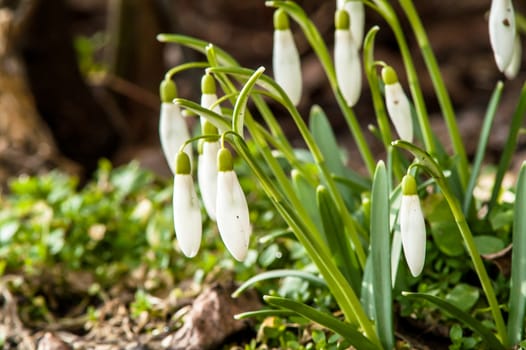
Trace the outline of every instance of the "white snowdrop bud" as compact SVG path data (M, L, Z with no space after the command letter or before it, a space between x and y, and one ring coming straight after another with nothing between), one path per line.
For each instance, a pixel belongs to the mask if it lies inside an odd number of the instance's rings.
M218 164L217 191L216 214L217 223L220 235L226 247L235 259L242 262L247 256L250 237L252 231L249 218L249 212L246 198L240 185L236 174L233 170L233 163L230 151L223 147L218 153Z
M363 2L359 1L355 1L337 0L337 9L347 11L350 17L350 30L355 43L358 49L362 44L364 35L365 15L365 11Z
M401 85L398 80L396 73L392 67L387 66L382 69L382 78L385 85L385 101L388 114L400 138L408 142L413 142L413 126L410 106L409 101L403 90Z
M161 146L166 160L173 174L174 172L174 160L182 144L190 138L188 128L182 116L179 106L172 103L172 100L177 97L177 92L175 83L170 80L164 80L161 84L160 90L161 100L161 106L159 122L159 133ZM190 147L185 151L190 158L190 163L192 156Z
M202 222L200 204L195 190L191 172L191 167L190 160L187 154L180 151L177 155L175 169L173 195L173 215L175 232L179 246L183 253L188 257L193 257L198 253L202 235Z
M346 10L338 10L335 15L335 26L334 59L335 71L338 84L341 91L347 103L351 107L355 105L358 100L361 93L362 81L362 76L360 59L357 46L349 29L349 16Z
M274 16L274 30L273 53L273 66L274 78L287 94L294 105L298 104L301 98L302 90L302 83L301 66L299 54L295 44L293 36L290 30L287 14L281 9L276 9Z
M404 255L411 273L414 277L418 276L422 272L425 260L426 242L426 231L424 218L419 199L416 190L416 183L414 177L410 175L405 175L402 181L402 196L399 216L400 218L400 228Z
M505 76L509 79L514 79L517 75L519 71L521 65L522 55L522 49L520 35L517 33L515 36L513 52L511 60L504 72Z
M514 43L516 32L515 16L512 1L510 0L492 0L489 16L489 30L490 42L494 55L497 66L502 73L512 61Z

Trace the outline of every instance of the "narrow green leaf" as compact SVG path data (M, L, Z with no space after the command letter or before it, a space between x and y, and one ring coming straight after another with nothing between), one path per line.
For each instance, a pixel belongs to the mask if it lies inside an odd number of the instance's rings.
M254 71L241 90L235 104L232 119L232 128L238 135L243 135L243 130L245 114L249 97L250 94L256 83L265 70L265 67L260 67L255 71Z
M369 254L364 269L361 287L360 300L362 306L370 319L375 320L376 315L375 310L374 294L373 285L373 275L372 254Z
M522 338L524 326L524 319L526 304L526 290L525 286L526 280L526 187L526 162L522 163L517 182L513 230L512 266L510 284L509 314L508 321L508 335L512 344L517 344Z
M232 297L236 298L243 292L247 289L259 282L271 279L275 279L289 277L295 277L303 279L320 286L327 286L325 280L310 273L298 270L280 269L281 270L276 270L264 272L256 275L252 277L247 280L232 293Z
M316 194L316 200L323 227L324 238L332 254L332 256L340 270L349 282L354 290L358 293L360 289L361 270L355 254L351 247L350 242L345 233L342 219L326 187L320 185L317 189Z
M469 314L461 310L452 304L430 294L402 292L402 294L407 298L427 300L463 323L463 324L479 334L482 338L484 343L492 350L505 350L505 347L491 331L480 322Z
M392 349L394 346L394 333L392 303L391 269L390 262L390 238L389 215L389 192L386 169L384 163L380 160L374 173L371 200L371 248L373 271L373 285L376 319L375 317L377 332L380 340L385 349Z
M234 315L234 319L239 320L250 318L254 318L259 317L259 318L276 316L284 316L297 315L297 313L289 310L271 309L260 309L262 310L249 311Z
M321 220L320 213L317 206L316 199L316 188L311 185L300 171L293 169L291 173L292 183L295 191L300 201L304 206L306 210L312 219L319 231L322 232L323 228Z
M471 173L465 193L463 205L463 211L465 215L467 215L473 196L473 190L476 184L476 181L480 172L481 165L485 154L487 144L489 140L489 137L496 112L502 93L503 87L503 83L499 81L496 86L491 97L485 116L483 125L481 131L478 144L473 163Z
M503 179L506 172L509 168L512 158L517 147L518 134L521 126L526 118L526 82L522 88L519 98L519 102L516 108L512 118L506 143L501 156L495 180L489 205L490 210L494 207L500 192Z
M340 177L346 177L350 173L355 173L346 167L343 160L341 148L339 147L331 125L327 116L321 108L315 104L310 110L309 127L314 139L318 146L323 156L329 171L334 175ZM355 202L351 192L352 188L339 183L338 182L337 187L349 208L354 208ZM352 178L358 178L359 174L353 174ZM358 196L359 192L354 194Z
M350 324L343 322L336 318L304 304L296 301L284 298L271 296L263 296L264 300L271 305L288 310L290 310L339 334L349 342L353 346L358 349L368 350L379 349L372 342Z

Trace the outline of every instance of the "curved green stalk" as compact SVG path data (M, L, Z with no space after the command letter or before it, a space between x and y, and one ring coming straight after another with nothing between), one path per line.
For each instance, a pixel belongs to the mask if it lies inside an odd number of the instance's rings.
M458 200L449 189L447 182L435 160L427 153L414 145L404 141L394 141L393 145L404 149L412 153L415 157L420 165L433 177L440 188L449 206L462 237L466 248L478 277L487 300L496 326L497 332L503 344L507 347L508 341L507 331L491 280L488 275L481 257L476 246L473 236L464 216L461 205Z
M450 138L454 152L458 160L457 167L463 190L465 189L468 179L468 175L469 171L466 153L463 141L459 131L454 110L434 54L421 21L414 7L412 0L399 0L400 4L406 15L415 35L420 48L438 99L449 133Z
M265 69L264 67L260 67L251 75L241 90L236 100L234 107L232 118L232 127L233 131L240 135L244 134L243 133L244 119L249 95L256 83L259 78L263 73Z
M322 279L308 272L288 269L281 269L277 270L267 271L256 275L252 277L247 280L242 284L232 293L232 297L236 298L247 289L257 283L270 279L275 279L289 277L293 277L300 278L320 286L327 286L325 280Z
M389 167L399 180L404 176L404 172L400 163L398 153L393 150L391 145L392 139L391 130L388 117L380 90L380 84L377 72L377 63L374 59L374 40L379 30L379 26L374 26L369 31L364 39L363 52L363 58L365 70L365 73L369 83L372 100L380 132L381 138L388 155L391 155L390 159L393 166Z
M204 53L203 49L208 43L204 41L187 36L183 35L175 34L169 34L163 33L157 35L157 41L165 43L176 43L193 49ZM225 51L218 48L218 53L219 63L223 65L235 66L239 65L237 61L229 54Z
M186 70L193 69L203 69L209 67L209 63L204 61L202 62L194 62L184 63L174 67L169 70L165 73L165 79L170 79L175 75Z
M386 150L391 146L392 138L390 125L384 103L379 89L380 85L377 72L377 66L374 57L374 40L380 28L378 26L374 26L369 31L364 39L363 50L363 57L365 73L369 83L373 105L376 115L382 141Z

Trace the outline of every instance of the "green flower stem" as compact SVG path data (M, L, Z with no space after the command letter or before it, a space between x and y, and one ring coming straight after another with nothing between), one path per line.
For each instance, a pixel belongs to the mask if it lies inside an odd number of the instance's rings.
M447 90L445 85L435 56L431 47L426 33L421 21L415 8L412 0L400 0L399 2L407 17L409 22L412 27L434 86L437 96L448 130L454 153L458 158L457 167L463 190L465 190L468 180L469 173L466 153L463 141L459 131L454 110Z
M157 41L165 43L176 43L182 45L200 52L205 53L205 50L204 50L208 43L204 41L187 36L183 35L175 34L167 34L164 33L157 35ZM219 63L222 65L231 66L239 66L238 62L229 54L225 51L218 48L217 50L218 52Z
M169 70L165 73L165 79L171 79L177 74L183 71L191 69L203 69L209 67L209 63L205 61L201 62L191 62L182 64L174 67Z
M404 36L403 31L396 14L394 10L387 0L374 0L375 3L379 12L384 18L391 28L394 34L398 44L406 70L407 77L421 131L425 148L431 154L435 155L437 151L432 130L430 124L428 115L418 77L407 42Z
M445 179L441 178L437 182L441 189L444 196L447 201L455 219L458 228L462 236L465 246L472 261L475 270L478 276L494 319L498 335L500 339L505 346L508 344L508 339L506 326L501 312L499 306L493 286L485 268L481 257L476 247L474 239L466 220L459 202L455 196L448 189Z
M372 175L374 171L376 163L374 158L355 115L352 109L347 104L340 90L339 90L335 72L330 53L329 52L322 37L315 26L306 15L301 7L291 1L267 1L265 5L283 9L299 24L311 46L316 53L325 72L336 98L338 104L342 112L352 134L369 174Z
M310 233L317 228L312 224L308 218L302 217L296 208L292 206L276 191L273 180L268 177L251 154L243 140L238 136L234 143L237 151L243 158L260 181L262 186L268 194L274 205L291 228L300 242L305 248L323 276L326 281L329 288L337 300L347 320L352 323L357 322L368 339L379 346L380 342L374 329L374 326L365 313L357 296L342 274L334 263L333 259L327 259L332 255L324 244L319 245L316 239L313 240L313 235Z
M497 332L502 343L506 346L508 342L507 330L499 306L493 286L485 268L481 257L475 244L473 236L464 216L460 203L450 189L444 176L439 166L433 158L427 153L414 145L400 140L393 143L394 147L399 147L405 149L413 154L417 160L416 164L422 167L433 177L440 188L449 206L462 237L467 251L470 257L489 305L496 326Z

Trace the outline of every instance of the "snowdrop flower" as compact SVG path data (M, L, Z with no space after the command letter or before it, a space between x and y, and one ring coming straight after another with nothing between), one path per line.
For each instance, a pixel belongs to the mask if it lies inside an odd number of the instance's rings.
M355 105L360 95L361 91L362 80L361 65L357 46L349 29L349 16L346 10L337 10L335 16L335 25L334 62L337 81L340 89L347 103L351 107Z
M409 101L403 90L396 73L392 67L387 66L382 69L382 78L385 85L385 101L388 113L391 120L400 138L408 142L413 142L413 125Z
M516 77L519 71L521 63L522 55L522 48L521 44L520 35L517 33L515 36L513 52L512 57L510 62L504 71L505 76L510 80Z
M405 175L402 181L402 196L400 210L400 227L403 251L411 273L414 277L418 276L422 272L425 260L426 240L426 231L424 219L418 195L416 189L417 189L415 180L412 175Z
M218 173L217 164L217 155L220 148L218 141L214 141L204 140L201 144L198 160L198 166L197 170L199 187L201 191L201 195L203 200L204 206L210 219L216 221L216 205L217 183L217 177ZM217 134L217 129L208 121L204 120L202 125L203 135L210 135Z
M346 10L350 17L350 29L353 38L357 47L360 48L362 44L364 35L365 11L363 2L359 1L337 0L337 10Z
M173 215L175 231L179 246L184 254L188 257L193 257L198 253L202 235L202 228L200 204L195 190L191 173L191 165L189 156L182 151L177 154L175 169L173 195Z
M179 149L184 142L190 138L188 128L182 116L179 106L172 103L172 100L177 97L177 91L175 83L171 80L164 80L161 84L160 88L161 102L161 107L159 123L159 130L160 140L163 152L172 173L175 173L174 164L174 160ZM191 148L185 151L191 159Z
M249 241L251 233L251 227L249 219L249 211L245 196L240 185L236 174L233 170L233 162L231 153L228 149L222 148L218 153L218 168L216 212L218 229L222 239L226 247L236 260L243 261L246 257L248 251Z
M489 16L489 30L490 42L494 55L497 66L502 73L512 61L514 43L516 34L515 16L512 1L510 0L492 0Z
M289 24L289 20L285 11L281 9L277 9L274 14L274 30L273 53L273 64L274 78L287 94L294 105L298 104L301 98L302 88L302 81L300 59Z

